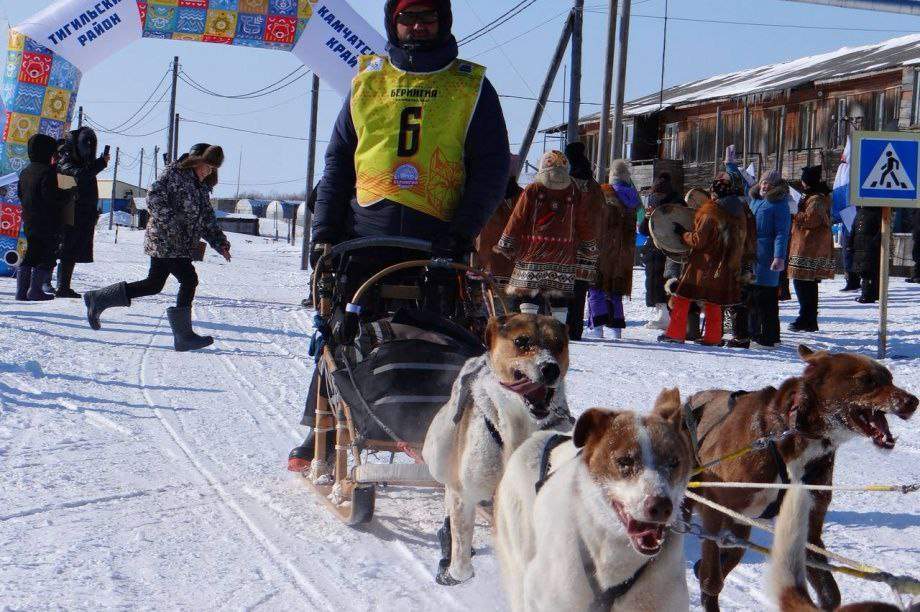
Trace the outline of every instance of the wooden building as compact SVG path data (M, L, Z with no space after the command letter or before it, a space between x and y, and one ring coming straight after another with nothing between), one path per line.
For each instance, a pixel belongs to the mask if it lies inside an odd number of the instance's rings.
M827 53L698 80L630 101L625 106L621 156L633 161L637 186L648 186L661 167L669 167L683 187L706 186L721 168L726 145L733 144L744 167L753 162L759 171L780 168L786 178L797 178L802 166L823 163L827 180L833 179L849 130L917 130L920 123L920 35L909 35L871 45L841 49ZM598 113L580 119L581 136L595 163L599 125ZM566 131L564 124L546 130L547 135Z

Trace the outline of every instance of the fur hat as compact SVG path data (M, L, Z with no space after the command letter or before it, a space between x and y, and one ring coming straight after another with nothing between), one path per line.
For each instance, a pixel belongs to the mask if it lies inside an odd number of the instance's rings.
M818 186L822 181L822 165L816 165L814 166L807 166L802 168L801 175L801 181L806 188L811 187L813 188Z
M766 181L768 185L774 187L782 184L784 181L780 172L776 170L773 170L765 174L764 174L761 180Z
M615 179L625 182L631 182L630 169L630 165L628 161L623 159L617 159L612 162L611 167L611 173Z
M534 181L550 189L566 189L571 183L571 178L568 173L568 161L565 155L556 149L543 154L539 163L539 170L535 177Z
M208 145L204 150L196 153L194 146L188 156L180 162L180 168L190 168L202 164L207 164L219 168L222 164L224 160L224 154L222 148L216 145Z

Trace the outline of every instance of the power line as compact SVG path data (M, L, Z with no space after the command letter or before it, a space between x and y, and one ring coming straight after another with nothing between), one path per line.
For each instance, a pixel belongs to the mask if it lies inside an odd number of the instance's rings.
M529 0L522 0L512 7L507 11L490 22L481 26L480 28L462 37L458 40L458 44L460 44L464 41L471 38L487 29L489 27L510 14L510 13L524 5Z
M133 134L107 129L103 126L102 126L88 115L84 113L84 120L94 125L96 130L101 133L111 134L131 138L145 138L162 132L166 130L166 127L144 134Z
M208 111L203 111L180 104L177 105L178 107L195 113L204 114L214 117L236 117L260 113L280 107L307 96L307 94L305 93L287 99L274 105L236 113L216 113Z
M109 131L115 131L125 129L130 129L138 124L143 118L131 126L126 127L150 102L157 93L160 87L164 82L168 74L168 71L163 74L160 80L151 92L147 98L133 114L120 124L109 129ZM149 115L149 110L147 114L145 117Z
M538 0L526 0L527 2L513 13L504 18L503 20L489 24L481 31L473 35L469 36L458 42L458 46L462 46L475 41L483 36L492 32L499 27L503 25L522 13L525 10L534 4Z
M548 24L563 15L567 15L570 11L569 8L554 15L548 19L525 31L490 48L470 56L470 59L472 59L498 49Z
M915 30L845 27L795 24L785 24L728 20L706 19L670 16L667 20L697 23L731 25L774 28L816 30L847 31L890 33L915 33ZM664 20L664 16L639 14L632 14L632 17L649 19ZM585 10L589 12L607 14L608 10L598 9Z
M257 131L205 122L180 117L181 122L202 125L226 130L265 136L291 140L308 142L307 138ZM317 142L327 143L329 140L318 140Z
M300 66L294 70L275 82L256 90L250 92L239 94L227 94L216 92L208 88L197 81L193 77L183 70L180 73L180 78L188 85L202 93L216 97L231 99L250 99L262 97L276 92L295 83L310 73L305 66ZM287 80L302 70L307 70L292 80Z

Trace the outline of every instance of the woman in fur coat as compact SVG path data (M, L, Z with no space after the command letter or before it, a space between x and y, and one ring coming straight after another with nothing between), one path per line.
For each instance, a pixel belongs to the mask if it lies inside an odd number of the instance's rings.
M703 311L705 319L703 338L698 342L710 346L720 345L722 340L722 307L738 303L741 298L741 275L747 237L748 220L743 208L745 204L738 196L707 200L697 211L693 229L689 231L678 223L674 224L674 230L690 248L687 265L674 291L670 324L667 331L659 337L659 341L681 343L685 341L687 317L691 301L703 302ZM719 193L723 188L730 189L732 184L731 178L723 172L712 185L712 192Z
M831 224L831 190L821 178L822 166L803 167L801 177L804 190L803 199L798 212L793 217L789 250L788 276L792 280L800 306L798 318L790 325L790 331L818 331L818 284L822 279L834 279L835 265Z
M597 260L597 248L593 226L586 203L569 175L567 159L561 151L550 151L543 155L534 183L528 186L520 197L496 248L504 255L515 262L507 292L525 303L521 306L522 312L537 312L541 301L549 301L552 315L565 324L568 312L567 303L573 291L578 264L589 265Z
M614 339L619 339L626 324L622 297L631 295L633 266L635 257L636 219L640 200L636 189L632 186L628 161L617 160L611 165L615 180L613 185L601 186L605 196L604 203L596 218L598 250L597 277L589 292L589 310L592 334L596 338L604 338L604 327L609 327Z

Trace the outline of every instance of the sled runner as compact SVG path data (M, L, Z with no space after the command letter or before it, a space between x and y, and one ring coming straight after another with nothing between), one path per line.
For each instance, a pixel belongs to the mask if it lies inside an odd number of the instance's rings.
M303 476L343 522L354 525L368 522L373 517L376 485L439 487L420 458L429 423L450 396L453 382L466 360L484 353L480 330L496 299L488 276L464 264L430 260L429 242L402 238L369 238L350 241L328 249L317 263L314 278L315 335L310 352L318 361L307 402L307 411L314 409L314 457ZM390 453L390 463L380 463L380 453ZM368 279L356 287L356 279Z

